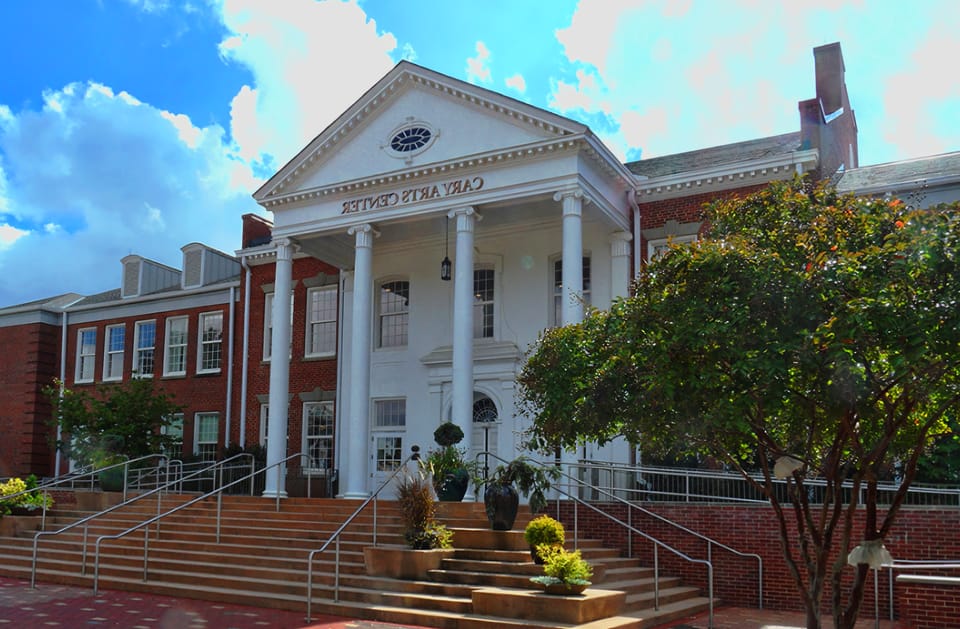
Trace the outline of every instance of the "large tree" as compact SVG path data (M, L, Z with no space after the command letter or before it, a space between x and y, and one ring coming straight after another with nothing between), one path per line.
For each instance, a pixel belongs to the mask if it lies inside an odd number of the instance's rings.
M809 628L819 627L825 583L831 584L831 607L836 627L853 627L862 600L868 564L846 567L847 555L861 542L875 548L889 532L917 468L918 459L960 406L960 225L958 204L914 211L897 200L854 198L798 181L776 184L750 197L717 202L704 210L710 231L697 244L676 246L646 266L635 284L635 296L615 302L609 311L592 311L581 324L545 331L520 376L522 401L535 419L531 446L571 446L584 440L606 441L621 435L653 452L668 451L714 455L742 471L759 466L763 481L752 481L768 499L777 516L784 557L803 599ZM878 483L896 464L901 483L887 510L877 509ZM810 503L807 484L812 477L826 483L822 501ZM773 490L777 474L788 478L789 500L783 502ZM841 587L843 572L852 572L852 585ZM863 529L855 531L856 513L863 510Z
M183 408L151 378L134 378L121 383L102 384L95 389L79 388L73 389L61 388L59 381L44 390L54 407L54 421L59 423L64 437L54 444L73 459L84 464L92 463L98 466L118 461L124 456L132 459L163 451L174 443L174 438L163 430Z

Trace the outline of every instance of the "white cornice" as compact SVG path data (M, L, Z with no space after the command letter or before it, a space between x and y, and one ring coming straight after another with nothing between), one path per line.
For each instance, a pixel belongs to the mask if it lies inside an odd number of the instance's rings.
M159 302L174 302L178 300L219 293L223 293L227 297L230 288L237 288L240 284L239 280L233 280L212 285L182 290L177 289L162 291L136 297L126 298L83 305L73 306L65 309L71 313L76 313L101 310L120 307L134 306L138 304L143 304Z
M818 151L814 149L799 151L795 151L764 158L724 165L717 167L677 173L668 175L637 180L638 202L643 202L686 195L699 190L706 191L763 183L774 180L790 177L797 172L808 172L818 165Z
M397 185L416 181L423 178L485 166L499 165L506 162L530 159L538 159L552 154L579 149L589 145L583 136L575 136L540 141L507 149L492 151L461 157L453 160L416 167L385 174L295 192L261 201L263 207L273 210L290 203L318 200L327 197L367 191L383 186ZM601 163L606 161L596 157Z
M266 207L266 200L285 195L283 189L289 189L312 165L337 148L340 142L351 135L352 131L380 109L405 87L415 85L428 88L478 107L511 119L516 123L561 136L580 134L586 131L586 127L573 121L488 90L460 81L407 62L402 62L366 94L346 111L283 167L254 194L255 199Z

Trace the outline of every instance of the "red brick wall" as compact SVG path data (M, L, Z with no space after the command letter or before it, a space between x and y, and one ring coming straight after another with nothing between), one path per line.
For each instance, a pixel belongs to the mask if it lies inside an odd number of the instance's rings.
M767 505L733 505L709 506L645 503L644 507L668 519L740 551L759 554L763 559L764 607L787 610L802 610L802 604L783 557L773 510ZM909 508L901 511L894 527L885 544L895 558L907 560L960 560L960 509ZM758 603L757 559L744 558L713 548L715 594L725 603L753 607ZM697 559L707 558L707 544L634 509L630 520L634 527ZM581 506L578 510L577 519L582 536L602 539L605 543L619 548L626 556L628 540L624 529L598 513ZM706 568L681 559L662 547L658 552L661 569L667 573L682 575L686 583L706 589ZM934 594L930 621L935 623L938 608L954 609L951 623L925 626L959 627L960 621L960 588L945 588ZM901 585L895 585L895 612L900 616L910 611L899 602L909 600L913 614L922 611L928 591L922 595ZM638 535L633 535L633 555L653 566L653 545ZM881 571L879 578L881 618L889 618L888 595L889 573ZM871 617L874 606L872 576L869 576L861 617ZM563 504L561 519L570 532L573 526L573 504ZM603 504L605 510L625 522L629 520L624 506ZM830 591L829 585L824 594L825 611L829 609ZM854 532L862 531L862 520L854 524ZM847 572L847 584L852 576L851 567Z
M291 333L292 347L289 377L289 391L292 397L289 404L288 429L288 455L300 452L303 423L303 402L298 394L312 392L318 388L327 391L335 391L337 383L337 357L317 359L305 357L306 332L306 303L308 287L303 280L325 273L338 282L339 273L337 269L314 258L298 258L294 260L292 273L294 298L293 325ZM248 367L245 440L248 445L260 443L260 401L257 396L269 395L270 361L264 361L264 320L266 296L263 285L272 285L275 280L275 263L251 266ZM237 378L235 408L240 411L239 374ZM235 425L232 439L239 443L239 420ZM241 340L239 332L237 357L241 355ZM242 366L238 357L237 363L238 375ZM245 290L246 283L244 278L241 292ZM241 293L241 304L247 298Z
M223 433L226 420L227 380L229 332L229 304L172 311L161 313L103 320L92 323L71 324L68 328L67 347L67 386L76 389L91 389L102 383L104 352L105 328L110 325L125 323L124 382L131 377L136 321L156 321L156 335L154 377L161 389L173 396L176 402L184 407L183 445L185 455L193 452L195 414L203 412L216 412L220 414L220 447L223 447ZM218 311L223 312L223 340L221 369L219 373L197 373L198 334L199 314ZM186 366L186 376L163 376L166 319L188 316L188 336ZM97 332L94 383L75 383L78 329L96 328ZM234 363L239 362L239 356L235 354Z
M50 421L52 416L50 404L40 391L59 374L59 346L60 326L36 323L0 328L0 440L0 476L25 476L33 473L42 476L52 473L53 457L49 442L51 435Z

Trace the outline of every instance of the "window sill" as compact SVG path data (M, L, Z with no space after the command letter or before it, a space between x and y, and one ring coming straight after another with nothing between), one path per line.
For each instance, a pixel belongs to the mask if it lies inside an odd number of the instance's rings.
M164 374L160 379L167 380L178 379L182 379L186 378L186 372L181 373L174 373Z
M324 354L310 354L303 357L303 362L309 362L327 360L336 359L337 356L336 353L326 353Z

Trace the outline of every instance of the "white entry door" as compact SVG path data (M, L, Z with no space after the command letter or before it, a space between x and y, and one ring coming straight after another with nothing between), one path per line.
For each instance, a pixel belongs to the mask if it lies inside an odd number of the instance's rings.
M404 432L385 432L376 432L371 435L371 462L370 483L368 490L372 492L379 488L401 465L404 459L403 440ZM380 496L385 499L394 499L393 490L387 489Z

